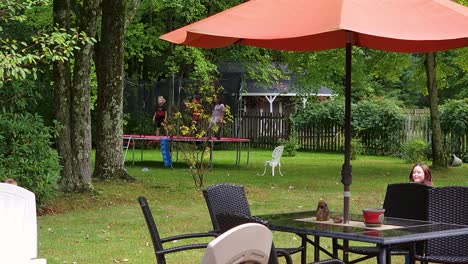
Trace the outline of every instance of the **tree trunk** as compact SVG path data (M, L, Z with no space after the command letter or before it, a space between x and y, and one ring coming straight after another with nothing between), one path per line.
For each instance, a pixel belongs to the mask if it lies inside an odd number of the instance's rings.
M60 125L56 141L57 143L57 150L60 157L61 173L61 179L60 183L63 187L67 185L68 177L73 176L72 163L72 154L70 130L71 126L70 121L70 101L71 97L70 92L71 87L70 64L68 60L63 62L59 61L54 62L53 67L53 78L55 117ZM54 24L55 24L62 28L69 29L70 27L70 5L69 0L54 0L53 7Z
M63 127L60 132L58 146L63 165L61 186L64 190L69 192L76 191L84 191L92 189L91 176L91 126L90 103L90 75L92 58L93 44L85 43L79 45L80 49L74 52L74 66L72 75L69 64L61 63L54 64L54 86L55 90L57 111L56 115L58 120L62 123ZM96 36L97 24L99 13L100 0L83 0L83 11L78 13L78 30L84 32L89 36ZM54 3L54 20L69 29L71 8L69 0L65 1L56 0Z
M94 176L102 180L114 178L132 179L123 167L122 144L122 139L123 127L122 123L123 113L123 83L124 75L123 66L124 44L125 16L125 0L103 0L102 5L102 20L101 39L96 56L97 57L98 97L97 101L98 105L96 145L96 158Z
M436 169L447 168L448 166L448 160L445 149L444 144L444 137L441 129L439 116L438 103L438 90L436 80L436 70L435 53L427 53L426 58L425 67L426 65L427 86L429 99L430 111L431 124L432 136L432 146L433 162L432 167Z

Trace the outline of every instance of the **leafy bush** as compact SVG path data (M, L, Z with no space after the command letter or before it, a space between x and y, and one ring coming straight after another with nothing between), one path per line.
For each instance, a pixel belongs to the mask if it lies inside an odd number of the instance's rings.
M331 100L320 102L308 102L305 108L299 108L297 112L293 115L292 119L299 129L310 124L337 124L344 125L344 101L337 98L335 100Z
M468 134L468 98L460 100L448 100L445 104L440 107L440 119L441 127L446 135L450 134L451 138L449 148L451 152L456 154L462 158L465 162L468 161L466 157L468 157L468 152L462 152L461 148L462 142L463 137Z
M151 115L143 112L135 112L137 113L129 114L125 114L124 117L125 118L124 131L125 134L154 134L156 129Z
M167 123L169 134L179 133L183 136L195 137L200 140L198 142L194 141L188 144L181 144L182 148L181 153L182 157L189 167L189 172L193 179L197 189L203 187L205 177L211 170L209 156L211 145L209 139L220 127L215 123L212 127L210 110L213 106L214 100L217 97L222 96L222 87L214 85L211 81L205 83L201 83L197 90L200 100L196 102L192 101L184 101L185 109L185 113L179 112L174 112L168 119ZM223 124L232 123L233 119L228 105L225 105L225 110ZM191 118L195 114L199 117L196 122Z
M365 143L367 138L378 139L373 141L372 147L363 143L362 151L382 155L396 154L400 148L399 141L399 131L401 131L405 117L398 103L394 101L382 98L375 98L367 100L363 100L352 105L352 129L353 137ZM300 109L293 117L293 121L301 128L312 125L317 127L331 125L343 126L344 122L344 107L343 100L336 98L334 100L309 103L306 108Z
M0 180L3 181L8 178L15 179L19 185L35 193L38 206L44 205L48 199L54 196L57 191L57 182L59 178L59 161L57 152L51 146L51 130L44 125L42 119L37 115L28 114L0 113Z
M353 109L353 122L352 120L353 129L358 133L368 132L388 134L392 134L397 131L401 130L404 119L404 114L397 103L387 99L377 98L372 100L364 100L357 103Z
M279 139L279 143L282 145L284 145L284 148L285 156L292 157L296 156L297 152L297 151L301 146L298 141L296 129L292 126L290 134L288 139Z
M353 138L351 141L351 149L350 156L351 160L356 160L358 155L361 155L364 151L363 146L360 140L356 138Z
M430 150L430 147L428 143L421 139L413 139L402 145L402 158L406 160L409 163L425 162L428 158L428 154Z
M375 135L378 135L379 140L374 141L373 152L379 155L388 155L395 154L399 148L399 133L402 129L404 118L404 114L398 104L391 100L380 98L375 98L371 100L364 100L357 103L353 108L353 113L352 126L354 133L354 137L363 139L369 136L373 138L377 138Z
M463 160L462 161L465 163L468 163L468 152L463 153L459 158Z
M468 133L468 98L460 100L449 100L444 104L440 108L440 120L442 129L446 132L450 132L459 135L464 135Z

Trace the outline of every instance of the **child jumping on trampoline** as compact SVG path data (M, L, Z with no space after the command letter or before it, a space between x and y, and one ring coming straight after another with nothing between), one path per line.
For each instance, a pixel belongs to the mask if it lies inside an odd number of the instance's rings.
M166 99L162 96L158 96L157 105L156 110L153 116L153 122L155 122L156 130L156 136L159 136L161 126L163 126L165 131L165 135L167 136L167 130L165 122L167 119L167 110L165 105Z
M214 99L215 107L214 107L208 129L210 132L210 137L212 136L213 132L213 128L216 127L215 135L218 140L221 138L225 113L225 106L222 102L220 97L216 96Z

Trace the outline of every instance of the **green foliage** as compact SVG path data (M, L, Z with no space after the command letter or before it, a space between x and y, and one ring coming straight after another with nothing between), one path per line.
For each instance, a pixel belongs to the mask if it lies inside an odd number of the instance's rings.
M293 121L297 126L299 128L314 124L344 124L344 101L342 97L338 97L331 100L320 102L313 100L308 100L305 108L299 108L297 112L292 116Z
M136 14L127 28L125 40L125 55L128 76L132 78L143 78L147 80L160 80L170 77L174 74L188 79L200 81L207 81L218 76L217 65L227 61L243 62L248 75L257 80L268 83L275 81L283 73L278 68L273 66L272 62L279 61L279 52L251 47L236 46L218 49L202 49L173 44L159 39L161 35L175 29L204 18L208 16L234 6L243 2L243 0L221 0L217 1L195 0L165 0L161 1L152 0L141 3Z
M396 93L392 97L399 97L397 93L401 89L393 89L395 85L400 83L402 76L408 72L407 69L412 65L410 55L406 54L386 52L355 47L353 47L352 52L352 87L353 91L352 96L354 101L370 98L376 95L380 95L383 91L390 93ZM292 52L286 53L286 60L288 64L288 68L298 77L297 81L297 85L303 92L309 92L318 87L325 86L332 89L338 94L343 94L343 85L345 54L344 50L339 49L314 52Z
M361 142L361 140L357 138L353 138L351 141L351 146L350 159L352 160L356 160L358 156L364 153L364 148Z
M404 119L404 114L397 103L394 101L381 98L372 98L374 99L364 100L352 105L352 125L353 137L359 139L363 139L370 135L379 135L379 141L374 144L375 154L385 155L396 153L399 147L398 142L395 137L399 137L399 131L401 131ZM304 128L308 126L313 126L318 127L323 126L334 125L343 126L344 122L344 103L341 97L333 100L318 102L314 102L307 104L305 108L300 109L294 114L293 119L299 128Z
M450 147L452 151L459 155L463 157L467 155L468 153L460 153L461 140L464 136L468 134L468 98L460 100L450 100L448 101L440 107L440 121L441 127L445 134L450 134L452 138Z
M4 84L3 88L0 88L0 101L2 102L2 106L3 111L10 112L21 112L30 110L37 105L38 101L41 97L38 92L39 88L34 85L32 81L28 80L21 81L23 82L14 81Z
M32 37L31 42L20 41L13 39L6 39L0 38L0 83L13 79L22 80L28 75L32 74L36 79L38 67L37 66L39 62L52 61L65 61L72 57L74 49L78 49L78 43L93 43L95 40L86 36L84 32L78 33L73 30L70 34L63 29L55 29L55 31L49 34L44 33L38 36Z
M136 112L132 114L125 114L124 117L124 130L126 134L154 134L155 132L155 125L153 121L152 123L152 115L150 115L146 113L141 111L142 112Z
M445 133L452 133L458 136L462 136L468 133L468 98L460 100L450 100L448 101L440 107L440 114L441 126Z
M404 115L399 106L396 102L384 99L385 98L377 98L372 100L364 100L359 102L354 106L352 116L353 114L353 120L352 122L354 131L359 135L367 132L383 134L393 134L401 130L402 124L404 120Z
M352 52L352 96L353 102L379 96L401 100L408 106L417 107L427 106L427 100L423 97L427 96L426 77L423 54L408 54L387 52L353 47ZM291 52L285 53L285 59L288 64L288 68L297 78L296 83L302 92L310 92L322 85L332 89L338 94L343 94L344 60L345 51L340 49L315 52ZM464 98L468 96L468 92L466 88L468 84L468 59L468 47L437 53L437 84L441 92L441 99L450 98Z
M246 46L237 46L228 49L228 52L222 56L220 61L240 61L245 68L248 76L253 79L256 80L258 85L268 88L279 79L287 79L290 77L284 72L285 66L273 62L280 62L284 60L282 52Z
M30 35L16 32L10 28L19 28L23 29L24 24L31 31L32 25L26 25L31 22L26 20L31 13L25 12L35 8L39 5L44 5L49 3L49 1L43 0L31 0L27 1L8 1L0 3L0 20L4 26L0 28L0 33L6 32L6 38L3 34L0 38L0 88L2 88L4 82L15 80L23 80L29 75L37 78L38 65L54 61L62 61L69 60L73 55L74 50L78 49L79 44L95 42L93 38L89 37L83 32L78 32L73 29L68 30L55 28L48 32L41 32L35 35Z
M166 62L166 66L173 72L185 73L188 69L191 69L191 74L188 76L193 80L205 82L210 82L213 78L214 75L218 73L216 64L215 64L207 58L209 56L203 50L191 47L183 46L176 46L175 49L176 53L170 58Z
M22 114L4 113L0 113L0 181L8 178L12 178L16 180L20 186L30 190L36 194L36 199L39 206L44 205L50 198L54 197L57 191L57 182L59 178L59 165L58 154L51 146L51 130L43 125L43 121L38 115L34 115L27 113Z
M279 139L279 144L284 145L284 155L290 157L295 157L297 153L297 151L301 146L299 143L296 129L294 125L292 127L291 125L291 130L288 139L282 139L284 138Z
M9 22L14 21L24 22L27 18L24 14L25 11L34 8L35 6L45 4L49 2L48 0L29 0L25 1L0 1L0 21Z
M405 143L402 147L402 151L401 155L404 160L408 163L411 163L424 162L429 159L428 158L428 154L430 151L430 146L424 140L420 139L412 139Z
M211 145L210 139L220 128L216 123L210 126L211 114L214 104L214 98L223 91L223 88L215 85L212 81L208 81L200 83L196 87L187 87L187 90L194 93L192 97L198 96L198 101L191 100L184 102L185 108L185 112L178 112L174 113L168 118L167 127L170 135L177 135L186 136L198 139L198 141L187 144L178 144L183 159L189 167L189 172L193 179L196 188L200 188L204 186L205 176L210 168L210 163L209 156ZM233 118L230 112L229 106L225 104L225 114L223 120L224 124L232 122ZM196 114L198 121L192 119Z
M362 139L369 135L379 135L380 140L374 143L376 151L375 154L383 155L394 154L396 153L399 147L397 144L399 136L404 120L404 114L396 102L382 98L375 98L371 100L364 100L359 102L353 106L352 121L352 127L354 134L354 136Z

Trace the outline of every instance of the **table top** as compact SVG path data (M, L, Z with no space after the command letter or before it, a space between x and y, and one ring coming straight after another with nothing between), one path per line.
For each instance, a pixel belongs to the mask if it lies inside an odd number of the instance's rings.
M356 214L351 214L350 224L336 224L331 221L325 222L315 220L315 211L304 211L300 212L284 213L265 215L260 215L259 217L268 221L272 230L282 231L315 236L326 237L350 240L374 243L381 245L387 245L445 237L461 235L468 235L468 226L443 223L435 223L423 221L386 217L382 226L378 228L371 228L355 223L363 223L362 215ZM331 212L331 216L340 214Z

